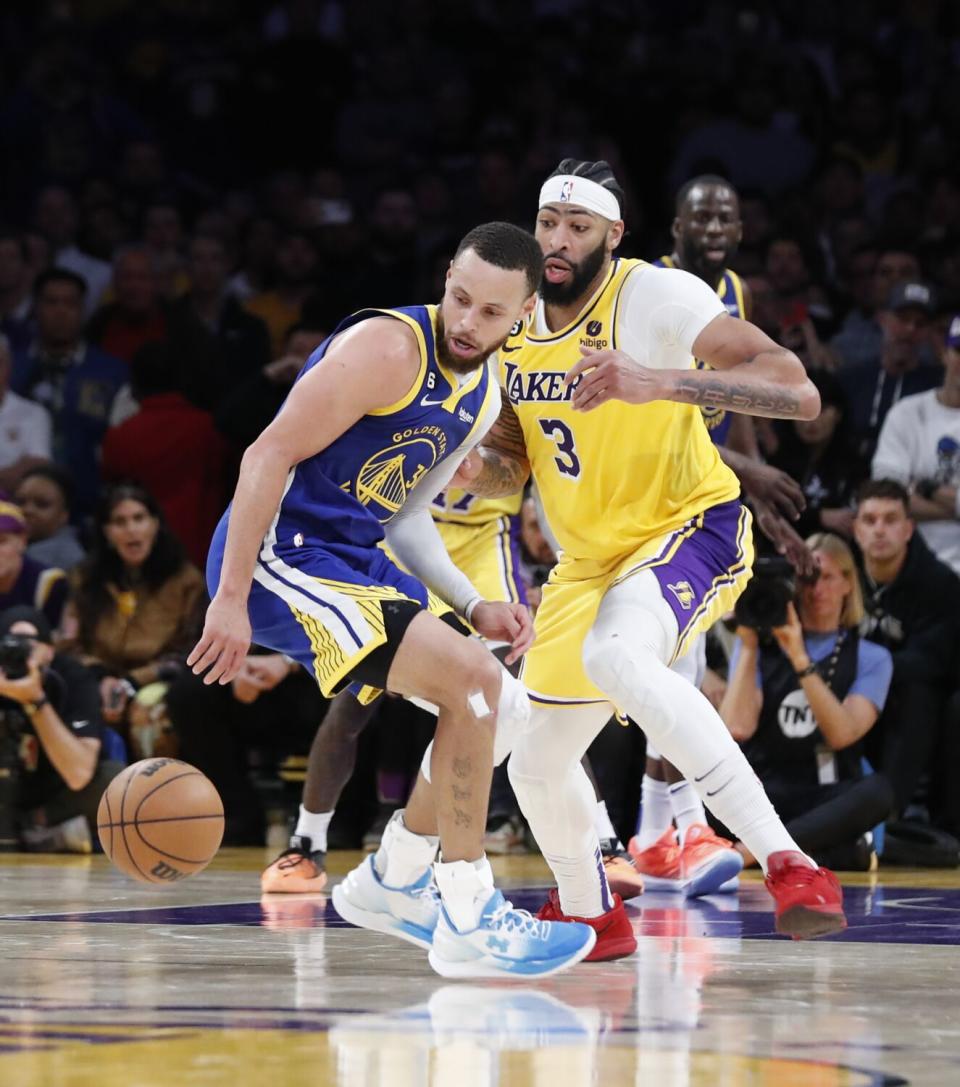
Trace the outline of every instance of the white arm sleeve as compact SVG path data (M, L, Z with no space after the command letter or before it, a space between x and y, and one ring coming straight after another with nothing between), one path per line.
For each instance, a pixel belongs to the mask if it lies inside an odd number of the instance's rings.
M896 480L906 486L910 484L914 472L911 424L916 421L909 414L909 398L894 405L888 413L881 428L871 467L871 475L874 480L883 478Z
M658 369L685 369L690 367L694 342L702 330L715 318L726 311L715 290L695 276L685 271L647 266L640 266L631 273L623 287L620 315L616 332L618 346L643 365Z
M461 615L466 615L469 606L482 598L470 580L451 560L429 510L430 503L447 485L467 453L480 443L499 415L501 397L493 396L487 410L467 440L436 467L425 473L401 509L385 527L387 543L403 566ZM496 380L491 369L491 380Z

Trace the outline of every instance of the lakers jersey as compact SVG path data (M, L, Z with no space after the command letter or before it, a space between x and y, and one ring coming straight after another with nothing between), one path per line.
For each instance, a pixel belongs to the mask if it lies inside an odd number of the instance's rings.
M572 324L553 333L544 328L541 302L527 326L516 327L500 353L500 381L520 420L532 469L548 520L562 549L564 561L578 561L581 576L600 576L651 539L672 531L711 506L736 499L740 491L735 477L721 461L696 406L663 401L637 405L612 400L589 412L574 412L571 402L574 387L562 384L565 373L582 357L580 346L615 349L619 346L618 307L629 276L655 272L645 261L614 259L603 283Z
M335 335L371 317L388 316L404 322L414 331L420 348L420 367L414 384L401 401L363 416L325 449L295 466L288 479L274 529L277 551L318 543L341 549L375 547L384 537L383 528L402 507L422 478L470 437L499 393L489 362L460 380L438 360L435 347L436 306L416 306L407 308L362 310L343 321L308 359L298 381L324 357Z
M746 318L743 294L743 285L739 276L729 269L725 269L717 288L717 292L729 315L740 318ZM706 427L714 443L720 447L726 444L732 420L731 415L726 409L705 405L701 409ZM671 268L678 267L671 256L664 256L653 263L657 266ZM700 360L695 360L699 369L710 368Z
M522 492L502 498L488 498L476 496L468 492L454 488L448 488L433 500L430 511L434 521L441 525L447 523L479 527L504 517L513 517L519 514L523 497Z

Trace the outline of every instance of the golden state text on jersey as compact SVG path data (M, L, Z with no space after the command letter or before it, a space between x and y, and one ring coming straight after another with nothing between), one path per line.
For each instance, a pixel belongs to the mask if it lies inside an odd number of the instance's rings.
M717 287L717 295L723 303L729 315L746 319L742 281L735 272L725 269ZM732 420L731 415L726 409L708 405L703 405L701 410L707 430L716 445L721 446L726 444ZM657 266L671 268L677 267L671 256L663 256L653 263ZM701 369L710 368L700 360L696 360L697 367Z
M639 260L615 259L598 290L570 325L551 333L538 324L542 303L525 326L515 327L499 354L501 384L523 428L526 449L548 521L563 551L562 563L577 562L582 576L596 576L614 566L644 542L671 531L708 507L735 499L740 491L736 479L721 461L696 406L662 401L638 405L612 400L589 412L576 412L572 405L573 386L564 386L563 377L582 356L581 346L617 349L621 342L620 311L623 291L631 276L664 273Z
M384 537L383 528L396 514L425 475L459 447L469 437L499 393L490 362L460 378L441 364L436 354L435 335L437 311L433 305L391 309L367 309L346 318L307 360L298 381L322 360L337 334L369 318L387 316L404 322L413 330L420 348L420 368L412 387L401 400L363 416L325 449L295 466L290 475L279 508L275 531L277 551L316 544L363 549L376 546Z

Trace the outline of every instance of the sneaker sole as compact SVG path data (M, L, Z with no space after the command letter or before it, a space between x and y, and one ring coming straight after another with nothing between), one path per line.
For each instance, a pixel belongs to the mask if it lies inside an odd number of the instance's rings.
M452 979L473 978L511 978L526 979L547 977L567 969L586 959L596 945L596 933L590 929L591 938L575 952L559 960L537 960L513 963L514 969L504 968L504 961L485 956L476 959L451 961L440 959L431 948L428 958L430 965L436 973L443 977Z
M309 879L298 877L279 877L275 879L268 877L265 872L261 877L261 893L282 894L307 894L320 892L325 887L327 880L326 872Z
M365 910L348 901L342 891L342 887L339 883L332 891L332 903L340 917L356 927L363 928L399 938L424 950L430 949L432 945L432 934L422 929L417 929L408 923L401 922L389 914Z
M683 879L662 877L651 875L645 872L640 871L646 890L652 890L684 894L686 891L689 881Z
M775 925L777 933L789 936L795 940L811 939L841 931L847 927L845 915L841 912L823 912L801 905L793 907L777 918Z
M628 957L634 954L637 950L638 945L635 937L624 937L617 940L603 943L599 939L593 950L585 957L584 962L604 962Z
M721 854L702 871L697 873L683 890L687 898L693 898L718 892L729 882L737 879L743 867L743 861L739 854L732 850L728 850Z

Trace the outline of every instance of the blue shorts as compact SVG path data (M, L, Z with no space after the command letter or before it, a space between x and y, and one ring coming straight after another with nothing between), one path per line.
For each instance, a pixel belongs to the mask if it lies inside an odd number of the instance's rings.
M410 603L439 617L453 610L425 587L417 578L400 570L381 549L310 543L299 547L287 545L282 550L265 542L257 560L247 607L255 643L295 659L313 673L324 696L331 697L351 683L351 673L379 647L387 645L395 652L410 617ZM221 519L211 541L206 570L208 590L213 597L219 583L228 523L229 510ZM380 692L369 686L357 696L368 702ZM402 611L405 621L396 619ZM386 659L387 668L393 652Z

